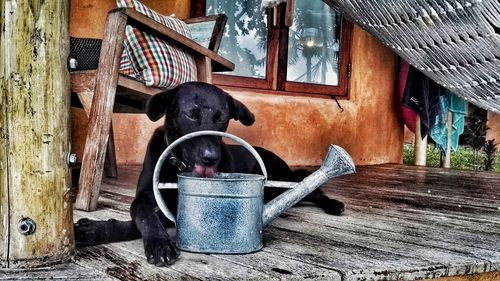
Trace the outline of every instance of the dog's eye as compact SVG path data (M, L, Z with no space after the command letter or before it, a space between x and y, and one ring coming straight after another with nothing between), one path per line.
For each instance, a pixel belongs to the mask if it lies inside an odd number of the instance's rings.
M198 114L194 110L190 110L192 111L184 112L184 114L189 120L196 121L198 118Z
M219 123L223 123L227 121L227 117L224 115L223 115L219 112L217 112L214 116L214 121Z

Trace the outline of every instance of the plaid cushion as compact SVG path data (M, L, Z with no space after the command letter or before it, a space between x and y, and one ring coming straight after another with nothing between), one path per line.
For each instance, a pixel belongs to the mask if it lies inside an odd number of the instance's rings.
M139 74L136 74L133 68L129 53L131 53L130 52L124 43L124 48L121 56L119 69L120 73L131 76L139 80L143 81Z
M166 88L172 88L182 83L196 80L196 68L194 60L191 56L180 49L154 37L129 26L126 26L126 35L120 68L122 72L133 76L143 81L148 86L152 86ZM190 37L185 23L178 19L161 15L145 6L137 0L117 0L117 7L129 7L174 30L185 36Z

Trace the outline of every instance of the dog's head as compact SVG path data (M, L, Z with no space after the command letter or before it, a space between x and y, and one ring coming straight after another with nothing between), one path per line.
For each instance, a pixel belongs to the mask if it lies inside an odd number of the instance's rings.
M233 98L229 94L210 84L199 82L187 82L165 93L161 93L154 96L147 102L147 115L153 122L165 115L165 131L169 142L189 133L203 130L226 131L230 119L238 120L247 127L255 122L254 116L245 105ZM208 177L215 174L221 159L221 148L222 142L220 137L212 136L203 136L185 141L178 145L175 150L176 157L180 159L194 175Z

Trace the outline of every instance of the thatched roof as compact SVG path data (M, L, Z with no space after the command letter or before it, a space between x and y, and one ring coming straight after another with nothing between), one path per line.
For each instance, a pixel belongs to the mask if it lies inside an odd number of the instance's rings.
M351 20L376 37L404 59L437 82L468 101L490 111L500 113L500 2L496 0L458 0L454 1L436 0L410 0L406 1L388 0L323 0Z

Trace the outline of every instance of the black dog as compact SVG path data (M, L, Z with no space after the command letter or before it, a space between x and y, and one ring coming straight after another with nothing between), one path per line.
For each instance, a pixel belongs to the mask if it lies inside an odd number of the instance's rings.
M254 123L254 116L247 107L217 87L206 83L192 82L183 84L168 92L153 96L147 104L147 113L149 118L155 121L166 115L164 126L156 130L149 143L138 185L135 198L131 206L131 216L133 221L123 222L114 220L96 221L81 219L75 225L76 242L78 246L84 246L143 238L145 252L148 262L161 266L173 263L180 253L165 230L165 226L171 225L162 214L158 212L152 186L154 168L160 155L171 142L188 133L203 130L226 131L230 119L238 120L247 127ZM241 146L224 144L219 136L203 136L183 142L176 147L169 158L169 162L163 165L160 177L160 182L177 182L177 173L190 170L195 176L206 177L212 176L217 172L233 172L258 174L262 171L253 156ZM256 147L268 170L268 178L272 180L301 181L309 172L301 170L293 172L284 161L270 151ZM344 203L328 198L318 189L306 198L320 207L330 214L338 215L343 212ZM169 210L175 211L177 202L176 190L161 190ZM280 190L266 188L265 195L267 201L278 195Z

